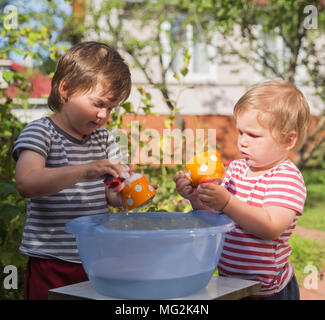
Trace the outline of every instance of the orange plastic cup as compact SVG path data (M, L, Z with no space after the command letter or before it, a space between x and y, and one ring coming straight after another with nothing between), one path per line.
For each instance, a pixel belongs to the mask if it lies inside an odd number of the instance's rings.
M191 179L193 183L196 187L201 183L206 180L217 180L220 185L225 175L225 171L220 154L216 152L207 151L198 155L194 157L186 164L187 174Z
M120 194L122 202L123 207L129 210L133 210L132 209L141 207L145 205L150 202L156 193L156 189L152 186L146 177L138 174L134 174L125 184L124 188L121 190Z

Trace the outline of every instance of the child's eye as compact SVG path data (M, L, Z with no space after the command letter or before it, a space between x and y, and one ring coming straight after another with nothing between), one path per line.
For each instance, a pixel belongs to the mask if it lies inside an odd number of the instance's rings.
M93 105L98 108L104 107L103 106L103 104L98 102L93 102Z
M260 136L259 135L251 134L249 135L253 138L259 138Z
M99 102L97 103L93 103L93 105L97 108L105 108L109 110L110 110L113 108L104 104L104 103Z

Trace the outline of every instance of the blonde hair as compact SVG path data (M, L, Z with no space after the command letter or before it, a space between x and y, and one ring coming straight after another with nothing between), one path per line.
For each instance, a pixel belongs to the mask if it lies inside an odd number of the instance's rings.
M258 120L261 125L269 129L272 133L274 137L280 143L284 144L290 132L295 131L297 135L297 142L293 149L296 151L300 149L306 137L310 119L310 108L303 94L296 86L289 82L282 80L275 80L262 83L252 88L242 96L236 104L233 112L235 118L246 111L254 109L260 111L258 114Z
M64 103L64 99L61 96L59 89L61 81L64 81L64 89L68 91L68 97L78 92L86 92L94 88L100 82L104 89L103 95L109 93L114 95L114 99L117 104L126 100L130 94L131 86L131 75L128 67L118 52L112 47L104 43L92 41L77 44L71 48L60 58L54 75L52 81L52 86L48 101L49 108L54 111L59 111Z

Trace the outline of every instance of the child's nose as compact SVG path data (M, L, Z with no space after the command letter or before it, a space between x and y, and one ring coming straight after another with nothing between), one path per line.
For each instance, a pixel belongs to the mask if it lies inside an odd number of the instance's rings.
M98 118L103 119L107 117L108 117L109 113L109 110L105 108L101 108L97 114L97 116Z
M238 138L238 139L240 146L247 146L247 138L246 140L245 135L240 135Z

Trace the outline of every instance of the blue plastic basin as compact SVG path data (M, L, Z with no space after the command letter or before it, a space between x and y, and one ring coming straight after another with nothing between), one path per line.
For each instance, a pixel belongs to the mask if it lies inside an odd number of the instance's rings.
M80 257L86 272L92 284L98 292L108 296L126 299L164 299L185 296L193 293L205 287L211 278L216 268L221 252L225 233L231 230L235 224L226 215L207 211L192 211L188 213L166 212L143 212L124 214L105 214L81 217L69 221L66 225L66 232L74 234L76 238Z

